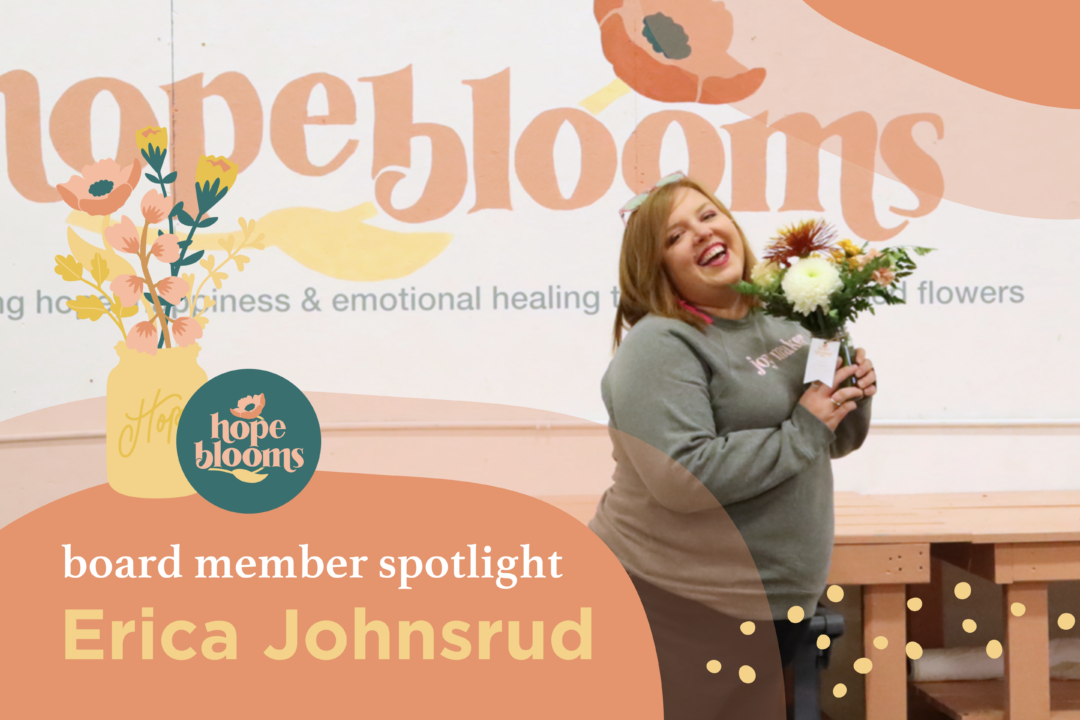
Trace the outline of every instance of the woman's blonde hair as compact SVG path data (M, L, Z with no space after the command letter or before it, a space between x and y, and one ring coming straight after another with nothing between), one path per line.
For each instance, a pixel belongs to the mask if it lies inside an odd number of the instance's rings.
M703 331L706 324L704 319L685 307L675 289L665 259L664 237L676 194L683 188L697 191L707 198L731 220L738 232L742 245L744 263L742 276L744 280L750 281L750 272L757 261L741 228L725 205L700 183L690 178L684 178L653 190L645 201L630 216L624 234L619 266L620 297L614 325L614 347L619 347L624 329L629 329L648 313L681 320Z

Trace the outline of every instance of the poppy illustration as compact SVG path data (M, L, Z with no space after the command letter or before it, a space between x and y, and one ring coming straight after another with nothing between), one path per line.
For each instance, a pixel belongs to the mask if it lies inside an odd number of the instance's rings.
M259 416L264 408L266 403L264 394L260 394L253 396L247 396L239 400L236 408L230 408L230 412L236 417L243 419L253 419Z
M733 17L722 2L714 0L594 0L594 13L600 26L603 52L618 77L641 95L664 102L697 102L707 104L725 104L748 98L763 84L766 73L763 68L748 69L727 53L734 31Z

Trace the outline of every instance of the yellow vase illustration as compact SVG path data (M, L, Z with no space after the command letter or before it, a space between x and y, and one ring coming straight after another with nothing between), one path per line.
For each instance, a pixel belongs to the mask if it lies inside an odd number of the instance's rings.
M107 387L106 433L108 481L114 490L128 496L148 498L166 498L187 496L195 492L181 471L176 448L176 430L182 410L195 391L209 378L196 361L201 347L196 343L187 346L160 350L154 355L136 352L121 342L114 346L120 360L109 376Z

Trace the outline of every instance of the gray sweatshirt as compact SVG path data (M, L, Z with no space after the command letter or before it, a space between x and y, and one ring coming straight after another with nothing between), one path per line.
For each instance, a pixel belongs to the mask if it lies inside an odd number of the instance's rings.
M681 321L650 315L638 322L627 335L602 380L602 396L608 411L616 465L612 486L603 495L590 527L609 546L628 572L663 589L732 616L753 620L784 619L793 605L810 615L825 587L834 535L833 482L829 457L840 457L861 446L869 427L870 401L864 401L842 421L835 434L799 403L810 335L801 326L753 311L741 321L718 318L703 332Z

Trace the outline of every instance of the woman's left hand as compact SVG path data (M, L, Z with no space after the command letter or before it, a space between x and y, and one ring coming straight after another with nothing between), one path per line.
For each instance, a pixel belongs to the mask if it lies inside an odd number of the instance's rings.
M867 358L864 349L858 347L855 354L854 363L857 368L855 375L857 382L857 387L863 390L864 397L871 397L877 392L876 377L872 362Z

